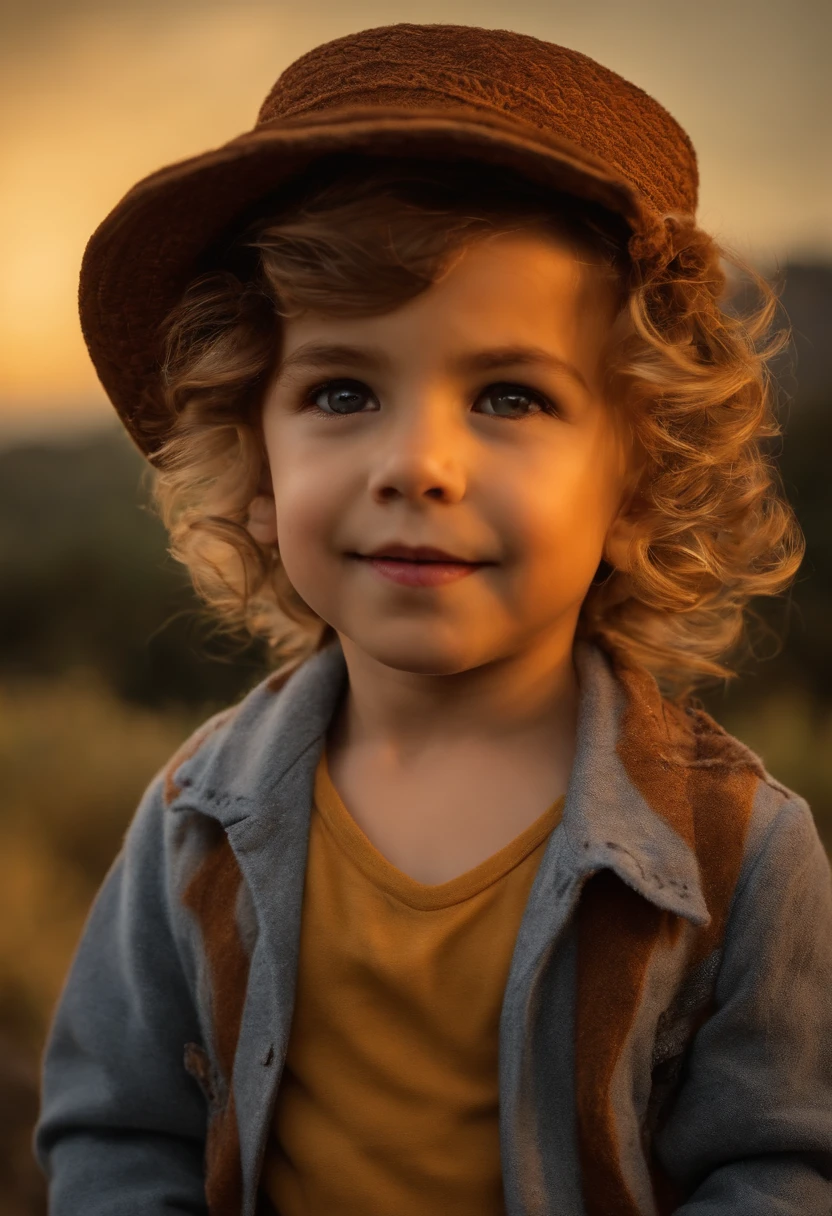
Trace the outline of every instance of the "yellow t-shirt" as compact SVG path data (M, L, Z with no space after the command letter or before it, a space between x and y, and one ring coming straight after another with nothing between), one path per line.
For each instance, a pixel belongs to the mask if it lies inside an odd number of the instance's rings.
M503 1216L498 1119L498 1028L502 1000L517 931L547 838L561 818L563 796L504 848L468 872L439 885L423 885L396 868L375 848L350 815L330 781L324 751L316 772L303 903L296 1000L289 1042L261 1178L261 1188L281 1216L424 1216L428 1211L450 1216Z

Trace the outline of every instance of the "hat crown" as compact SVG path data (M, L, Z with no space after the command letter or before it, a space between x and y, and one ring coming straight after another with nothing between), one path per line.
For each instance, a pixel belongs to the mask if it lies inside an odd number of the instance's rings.
M696 156L688 136L662 105L636 86L580 52L512 31L457 25L399 24L360 31L318 46L289 65L269 91L254 128L221 146L149 173L122 198L87 241L78 288L81 328L99 377L138 448L152 460L170 432L173 414L160 377L165 324L190 281L221 260L252 212L293 187L320 158L368 155L438 159L454 162L469 156L488 164L509 184L517 177L604 209L628 230L627 253L640 276L660 273L694 230L698 180Z
M457 113L467 110L532 127L599 157L633 183L656 212L695 214L698 194L698 172L695 150L685 131L663 106L637 86L582 53L515 31L455 25L403 23L359 31L315 47L285 68L260 108L256 126L359 107Z

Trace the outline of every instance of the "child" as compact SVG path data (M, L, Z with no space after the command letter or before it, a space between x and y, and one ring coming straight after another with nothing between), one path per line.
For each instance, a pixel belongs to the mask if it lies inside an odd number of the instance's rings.
M721 250L696 224L697 160L686 134L656 101L586 56L511 31L400 24L340 38L305 55L278 79L251 134L139 182L93 235L82 266L81 323L97 370L129 432L156 470L155 495L175 553L222 617L270 640L277 669L237 705L209 719L151 782L91 912L48 1036L35 1153L50 1179L52 1216L183 1213L369 1216L593 1214L827 1214L832 1207L832 882L809 807L690 700L697 682L731 673L721 660L741 638L746 601L785 588L801 561L801 536L761 446L775 432L766 371L773 296L745 320L722 306Z

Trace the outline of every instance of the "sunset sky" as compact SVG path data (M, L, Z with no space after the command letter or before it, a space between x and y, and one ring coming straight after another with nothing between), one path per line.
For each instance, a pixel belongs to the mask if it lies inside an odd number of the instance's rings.
M701 179L700 223L763 267L792 258L820 257L832 261L832 170L828 57L832 39L832 7L827 0L629 0L559 0L372 2L214 0L0 0L0 258L0 434L109 420L112 410L94 372L80 332L76 307L78 271L86 239L133 183L157 168L224 142L252 126L260 103L282 68L319 42L362 28L402 21L441 22L511 28L579 49L635 82L663 103L690 133L699 155Z

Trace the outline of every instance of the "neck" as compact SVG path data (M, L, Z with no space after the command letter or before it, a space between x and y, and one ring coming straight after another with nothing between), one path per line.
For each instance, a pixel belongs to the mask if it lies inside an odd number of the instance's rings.
M578 685L572 658L572 633L567 637L547 635L518 653L501 657L457 673L436 675L403 671L380 662L340 635L349 674L348 689L331 728L330 747L356 749L402 768L454 752L492 748L501 752L543 748L571 753L574 746L578 701Z

